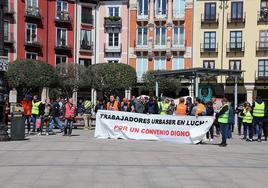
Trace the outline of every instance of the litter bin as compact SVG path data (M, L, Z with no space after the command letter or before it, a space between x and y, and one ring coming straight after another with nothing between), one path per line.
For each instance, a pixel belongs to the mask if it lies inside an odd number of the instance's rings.
M24 140L25 138L25 122L21 112L14 112L11 117L11 140Z

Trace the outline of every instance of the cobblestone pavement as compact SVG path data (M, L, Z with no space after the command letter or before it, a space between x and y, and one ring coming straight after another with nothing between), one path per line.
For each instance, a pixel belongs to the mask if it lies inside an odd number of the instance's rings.
M141 188L145 187L156 188L173 188L186 187L207 188L212 187L235 188L246 187L263 188L268 186L268 142L256 142L248 143L242 140L237 136L230 140L227 148L221 148L214 144L220 142L218 137L212 144L194 145L185 145L173 143L154 141L102 140L93 138L94 131L74 130L74 135L71 137L64 137L60 135L46 136L30 136L28 141L20 141L4 142L0 143L0 180L1 188L28 188L32 187L37 188L80 188L84 187L91 188Z

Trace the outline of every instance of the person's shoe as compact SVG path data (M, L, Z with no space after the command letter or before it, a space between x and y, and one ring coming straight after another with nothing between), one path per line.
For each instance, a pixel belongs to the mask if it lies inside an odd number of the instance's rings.
M47 131L46 135L49 136L49 133Z
M210 142L213 142L213 139L210 139Z
M267 137L265 137L265 141L267 141Z
M219 147L226 147L228 145L226 144L220 144Z
M253 142L253 139L249 139L249 142Z
M37 135L37 136L41 136L41 135L40 131Z
M245 137L242 138L243 140L247 140L247 138Z
M261 142L261 139L256 140L259 142Z

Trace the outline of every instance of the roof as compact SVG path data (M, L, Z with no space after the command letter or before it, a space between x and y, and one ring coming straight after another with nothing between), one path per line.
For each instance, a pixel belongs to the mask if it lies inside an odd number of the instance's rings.
M163 71L155 72L154 75L156 77L169 77L180 78L193 79L197 77L201 78L203 77L222 76L235 76L240 77L243 72L246 72L244 71L239 70L221 69L216 69L198 68L191 68L189 69L174 70L168 71Z

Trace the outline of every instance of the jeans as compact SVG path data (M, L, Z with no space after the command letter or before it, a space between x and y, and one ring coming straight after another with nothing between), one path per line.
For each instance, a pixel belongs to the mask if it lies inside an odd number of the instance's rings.
M36 128L36 120L40 117L38 115L34 115L33 113L31 120L33 124L33 127L32 128L34 132Z
M26 122L27 126L28 134L30 131L31 125L30 127L31 121L31 116L29 115L24 115L24 121Z
M263 123L263 118L261 117L254 117L253 121L254 125L255 130L256 128L256 132L259 140L260 138L261 140L262 132L262 123L263 125L262 121Z
M55 122L57 124L59 129L62 130L62 123L60 119L58 118L60 117L52 117L52 119L50 123L49 130L49 131L53 131L52 130L54 127Z
M238 117L238 134L241 135L242 122L243 118ZM244 134L244 133L243 132L243 134Z
M243 123L245 133L244 131L244 138L248 137L247 136L247 132L248 130L249 138L250 139L254 138L253 137L253 127L252 123L244 123L246 122Z
M212 125L210 129L206 134L206 138L209 139L209 134L210 136L210 138L213 139L214 137L214 125Z
M232 132L233 128L232 130L233 124L228 124L228 128L227 133L228 138L232 138L232 134L233 130Z
M222 135L222 143L220 144L226 144L226 140L228 135L227 136L229 124L221 123L220 124L220 131Z
M64 130L64 135L71 135L72 132L73 120L69 119L65 119ZM68 131L69 129L69 133Z

